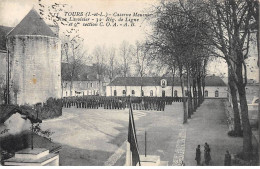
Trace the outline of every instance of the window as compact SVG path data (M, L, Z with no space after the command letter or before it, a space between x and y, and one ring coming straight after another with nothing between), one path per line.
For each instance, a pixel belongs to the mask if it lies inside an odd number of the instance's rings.
M93 83L90 83L90 87L93 87Z
M89 88L89 83L87 83L87 88Z
M133 89L132 91L132 95L134 96L135 95L135 91Z
M126 96L126 91L124 89L122 92L123 96Z
M166 86L166 80L162 79L164 80L161 80L161 84L162 88L165 88Z
M67 90L66 92L66 97L67 95Z
M114 96L117 96L117 92L118 91L114 90Z
M152 98L153 94L153 90L150 91L150 95Z
M95 95L95 90L93 90L93 95Z
M162 90L162 97L165 97L165 90Z
M208 98L208 91L206 89L204 94L206 98L207 96Z
M163 79L162 84L162 86L165 86L165 81Z
M178 97L178 94L176 89L174 92L174 97Z
M215 97L219 97L219 93L217 89L215 92Z
M144 91L142 89L141 94L141 96L144 96Z

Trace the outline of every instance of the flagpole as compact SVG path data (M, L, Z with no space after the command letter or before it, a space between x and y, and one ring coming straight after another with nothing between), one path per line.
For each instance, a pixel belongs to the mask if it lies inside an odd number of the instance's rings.
M147 152L146 148L147 144L146 141L147 143L146 138L146 130L145 133L145 158L146 156L146 150Z
M125 165L128 166L132 166L132 157L131 159L132 154L130 148L130 144L127 140L126 147L126 161ZM130 112L130 108L131 106L130 101L131 103L130 98L130 94L129 97L129 103L128 101L129 107L129 121L131 117ZM131 125L130 122L129 125Z
M137 148L138 158L139 166L141 166L139 154L139 150L137 140L135 126L133 112L132 107L130 94L129 96L129 100L130 104L129 115L131 116L129 116L131 123L132 121L132 126L133 126L132 128L135 140L136 150ZM132 160L133 156L132 158L132 153L130 150L130 159L131 157L130 163L132 164L133 161Z

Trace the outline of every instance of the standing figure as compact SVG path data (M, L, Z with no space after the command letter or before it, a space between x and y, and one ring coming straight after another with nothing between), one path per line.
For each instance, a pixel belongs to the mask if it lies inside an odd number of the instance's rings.
M231 166L231 156L228 150L227 149L225 156L224 162L224 166Z
M196 156L195 160L197 161L197 165L200 165L201 157L200 145L198 145L198 147L196 149Z
M211 161L210 149L209 145L206 143L205 142L204 149L204 154L205 164L208 165L209 165L210 159Z

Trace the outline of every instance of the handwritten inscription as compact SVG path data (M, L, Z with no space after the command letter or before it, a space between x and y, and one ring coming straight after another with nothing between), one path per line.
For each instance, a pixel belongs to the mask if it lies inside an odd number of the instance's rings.
M110 13L106 12L68 12L64 11L63 17L58 16L62 13L53 13L54 16L57 16L58 20L63 22L63 25L72 26L76 27L82 25L82 26L86 26L113 27L131 27L140 26L140 25L144 19L152 15L153 14L143 13L134 12L132 13L122 13L114 12Z

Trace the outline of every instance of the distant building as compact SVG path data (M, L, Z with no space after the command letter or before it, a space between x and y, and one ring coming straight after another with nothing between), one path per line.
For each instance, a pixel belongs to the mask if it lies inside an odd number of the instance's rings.
M259 82L256 81L252 79L248 79L247 82L246 89L246 93L247 101L248 103L252 103L253 99L255 98L253 97L259 97Z
M96 79L88 79L90 80L80 81L73 81L72 84L72 88L69 86L71 86L71 82L69 81L64 81L63 84L63 97L75 96L98 95L105 95L104 90L105 87L104 87L102 82L100 82Z
M34 104L38 102L45 102L50 97L57 98L61 98L62 93L61 90L61 44L57 35L58 29L57 27L49 27L40 16L35 9L31 9L30 11L16 27L12 28L0 26L0 31L0 56L1 63L0 74L6 78L4 82L6 87L2 92L12 104Z
M174 83L171 77L129 77L123 78L125 77L118 77L106 86L106 90L107 96L135 96L139 97L143 96L154 97L172 97L172 84L174 92L173 90L174 97L182 97L181 87L179 78L175 78ZM206 77L205 82L206 83L205 90L205 97L212 98L227 98L227 86L220 77L214 75ZM185 82L185 92L187 96L187 88Z
M97 73L96 68L95 66L91 66L83 65L81 69L81 73L78 73L78 75L74 77L72 81L71 82L70 77L63 75L62 76L63 80L62 85L62 89L63 97L76 96L98 95L105 96L106 94L106 83L103 77L99 77ZM64 70L67 63L62 63L62 69ZM62 71L62 73L66 73L66 71Z

